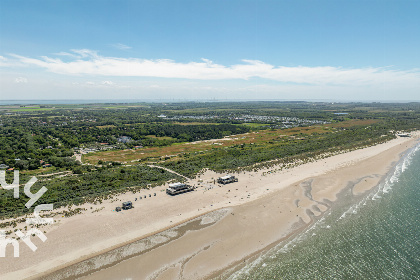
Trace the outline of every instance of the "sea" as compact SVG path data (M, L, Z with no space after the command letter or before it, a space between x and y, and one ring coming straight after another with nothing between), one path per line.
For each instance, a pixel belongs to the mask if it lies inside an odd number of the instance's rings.
M343 193L339 203L334 204L329 211L305 230L283 241L276 246L256 257L245 266L228 271L220 278L225 279L335 279L420 279L420 143L405 155L377 186L368 193L361 196L353 196L350 191Z

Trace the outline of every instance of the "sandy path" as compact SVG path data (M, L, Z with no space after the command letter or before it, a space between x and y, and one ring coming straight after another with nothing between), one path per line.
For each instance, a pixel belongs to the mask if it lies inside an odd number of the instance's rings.
M157 168L162 169L169 172L184 178L189 181L190 179L191 181L191 179L187 177L172 170L167 168L155 165L150 165L152 164L146 166L153 168Z
M78 153L74 153L74 158L75 156L76 161L78 161L82 164L83 164L82 159L82 154Z
M60 172L51 173L47 174L37 175L39 177L48 177L56 175L67 175L73 172L71 171L62 171Z

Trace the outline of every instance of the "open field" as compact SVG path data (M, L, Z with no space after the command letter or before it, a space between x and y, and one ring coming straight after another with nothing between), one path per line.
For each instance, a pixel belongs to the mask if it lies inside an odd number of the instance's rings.
M148 105L140 104L128 104L124 105L118 104L95 104L55 104L33 105L0 105L0 111L13 112L21 112L44 111L49 111L65 109L69 109L78 110L86 108L95 109L116 109L139 108L148 108Z
M203 122L173 122L173 124L178 125L182 125L186 126L191 125L218 125L219 123Z
M356 126L365 126L373 124L378 123L378 120L368 119L364 120L349 120L337 123L328 124L327 126L329 127L340 128L344 128Z
M83 161L91 164L95 164L100 160L105 161L128 162L151 158L151 161L161 160L161 157L166 157L171 156L171 160L175 160L179 154L198 152L205 152L214 148L228 147L245 144L265 144L271 141L279 139L283 137L294 137L292 139L296 139L297 135L302 134L297 139L302 139L303 135L310 135L316 133L320 134L334 131L334 128L346 128L356 126L368 125L377 123L377 120L349 120L338 123L286 129L264 130L256 132L236 135L222 139L207 140L183 143L178 143L163 147L146 148L134 150L127 150L105 151L83 155ZM148 137L154 137L149 134ZM169 139L161 137L160 139Z
M289 137L300 134L307 135L315 133L325 133L331 131L331 130L324 126L314 126L312 127L303 127L287 129L265 130L250 133L235 135L221 139L206 140L200 141L174 144L164 147L158 147L130 150L105 151L83 155L83 161L88 163L95 164L100 160L105 161L128 162L150 158L152 158L152 161L158 160L162 157L172 156L172 161L180 154L198 152L204 152L214 148L229 147L236 145L249 144L263 144L284 137ZM359 121L353 121L354 125L358 125ZM345 125L351 126L351 121ZM295 137L290 139L296 139Z
M150 135L146 135L146 137L157 139L164 140L175 140L175 138L167 136L160 136Z

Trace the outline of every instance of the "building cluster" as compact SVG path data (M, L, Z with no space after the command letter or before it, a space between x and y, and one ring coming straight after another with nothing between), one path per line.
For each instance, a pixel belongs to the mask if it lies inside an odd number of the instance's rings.
M185 119L194 120L205 120L220 119L224 118L245 123L266 123L268 127L281 128L289 128L298 126L302 126L318 124L325 124L330 123L326 121L302 119L294 117L265 116L263 115L237 115L231 114L226 117L219 116L213 115L200 115L202 116L185 115L174 117L169 118L165 116L165 118L172 120L181 120Z

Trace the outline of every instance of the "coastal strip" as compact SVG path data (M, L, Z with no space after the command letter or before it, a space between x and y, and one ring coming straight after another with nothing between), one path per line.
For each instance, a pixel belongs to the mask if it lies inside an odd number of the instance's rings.
M91 258L140 239L195 217L220 209L229 208L229 213L217 222L201 229L190 231L157 247L85 277L87 279L112 279L118 278L147 279L199 279L213 276L227 268L244 261L252 254L262 250L306 226L311 220L311 215L316 216L322 215L337 198L337 194L351 182L355 184L354 191L360 194L374 187L404 152L417 142L419 134L414 132L412 138L398 138L383 144L338 155L277 172L266 170L238 174L240 182L220 187L210 182L219 175L209 171L200 178L204 182L197 191L175 197L165 196L162 187L148 191L159 193L155 199L150 199L136 205L133 211L124 211L121 215L112 211L116 202L104 202L104 211L83 214L64 219L48 232L48 242L39 244L39 250L35 252L22 252L22 257L17 259L7 258L2 260L2 279L40 279L62 268ZM121 196L121 201L130 199L130 193Z

